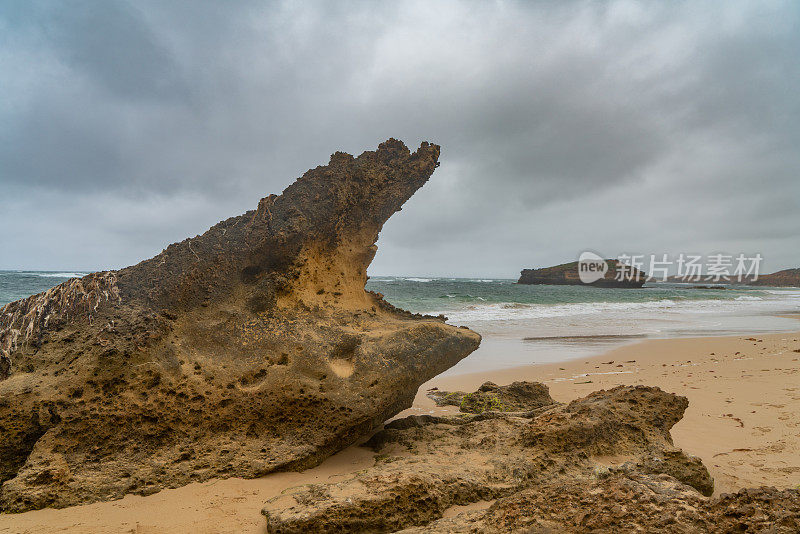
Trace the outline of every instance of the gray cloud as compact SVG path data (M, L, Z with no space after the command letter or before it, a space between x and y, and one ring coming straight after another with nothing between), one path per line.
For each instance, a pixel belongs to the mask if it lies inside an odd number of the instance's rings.
M427 139L443 145L442 164L432 180L384 227L372 273L513 276L522 267L567 261L588 247L612 256L622 252L762 252L769 270L799 265L800 152L800 8L792 2L661 3L611 2L282 3L119 2L87 1L68 3L6 3L0 15L0 268L117 268L156 253L168 243L201 232L219 220L252 208L261 196L281 190L307 169L322 163L336 150L358 153L393 135L413 145Z

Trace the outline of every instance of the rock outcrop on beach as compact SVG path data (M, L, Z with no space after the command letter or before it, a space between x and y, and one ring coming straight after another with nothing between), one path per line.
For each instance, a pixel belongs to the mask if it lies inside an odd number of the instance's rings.
M379 453L374 467L336 484L304 486L267 502L263 511L267 519L269 532L282 534L308 532L390 532L418 526L429 532L480 532L487 527L494 532L512 532L500 525L536 526L537 507L551 506L552 529L534 532L572 532L556 526L576 519L580 527L596 517L604 497L592 493L608 484L638 484L634 491L653 494L668 503L674 495L691 502L703 502L713 491L713 480L700 460L685 454L671 443L670 428L681 419L688 404L687 398L663 392L659 388L621 386L562 405L553 403L531 410L511 412L497 411L447 416L412 416L390 422L364 445ZM497 500L490 509L443 520L444 511L454 506ZM656 501L630 502L620 498L615 506L642 507L628 513L651 516L658 505ZM512 517L517 502L520 510L532 509L531 516ZM556 501L541 497L558 494ZM604 498L613 501L615 493ZM664 484L663 494L657 487Z
M796 490L754 489L710 499L714 483L702 462L674 447L669 429L682 418L688 399L648 386L622 386L597 392L565 405L552 403L530 410L511 412L496 410L446 416L412 416L390 422L364 445L377 451L375 466L339 483L302 486L267 502L263 510L269 533L280 534L315 532L501 533L510 532L554 533L625 532L797 532L800 527L800 492ZM527 391L548 391L541 383ZM448 392L435 392L439 398L448 398Z
M766 487L743 490L711 499L703 497L692 488L667 475L646 475L633 472L616 472L602 475L590 480L567 480L543 484L499 499L485 510L466 512L422 526L401 530L405 534L442 533L456 534L479 533L587 534L632 532L678 534L713 534L734 533L795 534L800 531L800 489L779 490Z
M172 245L155 257L119 271L99 272L0 308L0 508L9 512L119 498L128 493L145 494L215 477L255 477L272 471L305 469L350 444L411 404L420 384L447 369L477 348L481 337L469 330L446 325L443 318L416 315L397 309L364 288L381 225L428 179L438 165L439 147L425 142L412 154L401 141L391 139L357 158L337 151L326 165L308 171L281 194L260 199L257 209L221 222L202 235Z
M449 392L436 389L429 390L427 394L438 406L457 406L462 413L481 413L489 411L510 412L520 412L532 410L555 404L549 393L549 389L543 384L536 382L521 381L505 386L500 386L491 382L484 382L477 391L470 393L461 391Z
M631 266L621 265L619 261L614 259L605 260L608 268L602 277L588 284L581 281L579 274L579 262L572 262L556 266L536 269L522 269L518 284L539 285L588 285L597 287L618 288L641 288L647 280L647 275L642 271Z

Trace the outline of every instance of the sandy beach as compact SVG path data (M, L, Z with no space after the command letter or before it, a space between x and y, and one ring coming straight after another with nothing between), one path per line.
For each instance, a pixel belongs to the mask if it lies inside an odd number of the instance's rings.
M800 485L800 338L798 333L782 333L770 335L649 340L615 349L594 358L434 379L421 388L414 407L400 415L449 411L456 408L437 408L425 394L426 389L436 387L445 390L473 391L487 380L503 385L518 380L541 381L548 386L555 401L566 402L585 396L594 391L622 385L651 385L689 398L689 406L684 417L672 430L674 443L689 453L701 457L715 480L715 494L735 491L742 487L767 485L785 488Z
M684 418L671 430L676 445L701 458L715 479L716 494L734 491L742 487L768 485L784 488L800 485L800 341L800 333L780 333L770 335L649 340L621 347L596 357L560 363L437 378L422 386L413 407L399 415L447 412L455 408L437 408L425 394L427 388L473 390L488 379L502 385L517 380L541 381L548 385L554 398L564 403L599 389L631 384L653 385L689 398L690 404ZM232 479L211 481L163 491L147 497L128 496L121 500L56 510L48 509L0 517L0 533L42 533L61 532L102 533L265 533L265 523L260 511L265 501L290 488L306 484L341 481L349 474L372 465L374 454L365 448L351 447L313 469L300 473L279 473L252 480Z

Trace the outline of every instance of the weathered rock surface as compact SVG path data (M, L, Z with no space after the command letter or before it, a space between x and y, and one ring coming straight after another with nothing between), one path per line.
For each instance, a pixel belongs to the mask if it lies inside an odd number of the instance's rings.
M498 499L486 510L463 513L422 526L403 530L403 534L444 533L521 533L544 534L581 533L608 534L635 532L678 534L711 533L735 533L792 534L800 532L800 491L795 489L778 491L774 488L743 489L737 493L711 499L703 497L692 488L667 475L646 475L628 472L607 473L595 479L551 482Z
M482 413L487 411L518 412L533 410L546 406L554 405L555 401L550 397L549 390L546 386L540 383L523 381L504 386L499 386L491 382L485 382L477 391L470 393L461 391L449 392L436 389L428 391L427 396L436 402L437 406L458 406L461 412L470 413Z
M635 267L627 266L620 266L620 261L613 259L606 259L608 268L603 277L589 284L586 284L580 280L577 261L555 266L537 269L522 269L518 284L540 285L589 285L597 287L620 288L641 288L647 280L647 275ZM618 272L622 273L618 280Z
M390 140L356 158L344 153L333 154L328 165L312 169L283 192L260 200L258 209L219 223L200 236L174 244L155 257L119 271L100 272L66 282L42 293L0 308L0 508L8 512L118 498L128 493L144 494L214 477L255 477L274 470L307 468L350 443L411 404L419 385L457 362L479 346L480 336L445 324L443 319L409 314L384 302L381 295L364 291L367 269L376 251L375 243L382 225L430 176L438 164L439 146L424 143L413 155L400 141Z
M590 498L601 504L605 498L592 493L608 480L633 480L644 485L636 490L644 493L651 481L669 486L692 502L705 502L702 494L711 494L714 482L701 462L674 447L668 431L681 418L688 404L686 399L654 388L639 386L600 391L565 405L552 405L521 412L485 411L476 415L418 416L392 421L365 444L379 453L374 467L336 484L303 487L267 502L264 509L270 533L331 532L390 532L413 527L432 532L512 531L518 527L535 526L538 492L548 495L564 491L574 492L552 501L554 529L540 532L564 532L555 527L578 516L595 517ZM454 519L440 519L449 507L499 499L489 510L462 514ZM531 500L532 516L511 517L517 501L521 510ZM624 507L638 504L620 500L615 505ZM657 502L650 509L640 508L641 514L651 514Z

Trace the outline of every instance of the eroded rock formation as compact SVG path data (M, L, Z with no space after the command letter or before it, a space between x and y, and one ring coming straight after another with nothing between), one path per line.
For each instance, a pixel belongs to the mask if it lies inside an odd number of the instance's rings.
M673 446L669 429L682 418L688 400L648 386L624 386L597 392L565 405L551 404L520 412L488 411L447 416L413 416L393 421L364 444L377 452L375 466L339 483L298 487L267 502L263 510L270 534L353 532L454 533L532 533L536 534L646 532L662 532L674 534L752 532L787 534L800 532L800 489L751 488L713 498L713 482L702 462ZM531 392L515 398L545 399L546 387L497 386L481 387L501 395L511 389ZM448 392L436 392L443 399Z
M499 499L485 510L466 512L422 526L402 530L404 534L442 533L455 534L478 533L496 534L507 533L556 534L610 534L631 532L677 534L722 534L737 533L794 534L800 531L800 490L767 488L744 489L734 494L726 494L716 498L705 498L691 487L681 483L669 475L643 474L632 472L608 472L592 479L564 480L549 482Z
M688 456L673 446L669 429L680 420L688 404L686 398L663 392L659 388L622 386L562 405L552 404L521 412L485 411L477 415L413 416L391 422L365 444L379 453L374 467L338 484L305 486L269 501L264 509L270 532L283 534L307 532L389 532L428 525L424 530L432 532L480 532L494 525L490 512L511 524L514 502L528 503L535 519L538 491L557 493L558 488L576 488L574 495L558 497L567 508L552 506L554 521L594 515L596 511L581 501L581 491L591 497L591 487L601 488L607 477L628 478L646 486L651 481L664 481L698 503L713 492L713 480L699 459ZM452 506L499 499L490 510L458 517L458 521L440 518ZM516 527L536 526L531 518L516 517ZM497 527L491 532L510 532L515 529ZM540 532L570 532L557 528ZM647 508L641 508L640 514L650 514Z
M481 413L489 411L512 412L523 412L555 404L549 393L549 389L543 384L537 382L519 381L506 386L500 386L492 382L484 382L477 391L470 393L461 391L449 392L436 389L428 390L427 395L439 406L457 406L462 413Z
M171 245L156 257L119 271L96 273L66 282L45 292L0 308L0 507L8 512L118 498L128 493L144 494L214 477L252 477L280 469L302 469L317 463L408 406L420 384L456 363L479 346L478 334L447 325L442 318L417 316L392 307L378 295L363 290L379 231L386 220L429 178L438 164L439 147L425 142L413 155L400 141L390 140L356 158L339 151L327 165L310 170L278 196L262 198L257 209L219 223L202 235Z

